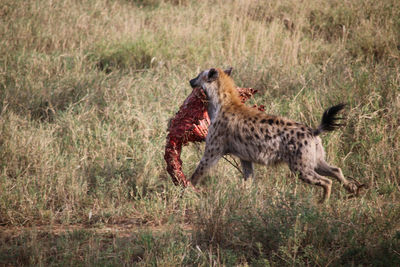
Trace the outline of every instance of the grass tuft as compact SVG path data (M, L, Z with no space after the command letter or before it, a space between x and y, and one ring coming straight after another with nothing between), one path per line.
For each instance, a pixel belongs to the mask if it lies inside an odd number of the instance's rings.
M153 57L151 49L151 43L148 43L143 40L132 42L128 41L122 42L118 42L114 44L102 44L97 46L94 50L94 52L88 54L88 58L92 61L94 61L95 66L99 69L108 73L114 70L125 70L123 69L140 70L147 69L151 67Z

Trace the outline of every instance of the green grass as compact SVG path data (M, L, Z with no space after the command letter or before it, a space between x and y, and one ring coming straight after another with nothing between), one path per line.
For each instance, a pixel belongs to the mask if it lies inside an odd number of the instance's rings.
M0 265L72 265L209 266L353 265L394 266L400 264L400 3L395 0L371 1L367 0L345 1L197 1L158 0L138 1L117 0L109 1L17 1L5 0L0 6ZM243 184L237 171L225 161L221 161L203 180L200 186L204 193L197 195L174 186L166 171L163 158L167 124L191 90L188 81L205 68L234 66L233 77L238 86L252 87L260 91L249 103L265 106L268 113L280 114L312 126L318 125L324 108L340 102L348 102L346 126L322 137L328 160L341 168L346 176L353 177L370 187L359 197L348 199L345 191L335 180L330 203L317 205L321 191L295 179L286 167L257 167L254 183ZM203 145L185 147L182 156L185 174L189 177L201 157Z

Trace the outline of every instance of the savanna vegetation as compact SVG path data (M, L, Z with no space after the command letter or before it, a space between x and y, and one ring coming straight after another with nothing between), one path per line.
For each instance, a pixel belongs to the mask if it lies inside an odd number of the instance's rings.
M400 0L320 0L268 1L246 0L227 1L211 0L126 0L54 1L48 0L26 1L2 0L0 4L0 265L48 265L229 266L339 266L391 266L400 265ZM266 112L286 116L313 126L318 125L324 108L340 102L347 102L345 127L323 136L329 162L341 167L345 175L368 185L360 197L350 198L335 180L331 200L323 205L317 204L321 190L298 181L285 166L256 168L256 177L252 183L243 183L239 172L223 159L203 180L200 194L174 186L166 171L163 157L167 124L191 90L188 81L206 67L234 67L233 77L237 85L260 90L248 104L266 105ZM203 144L186 146L183 153L184 171L189 177L201 157Z

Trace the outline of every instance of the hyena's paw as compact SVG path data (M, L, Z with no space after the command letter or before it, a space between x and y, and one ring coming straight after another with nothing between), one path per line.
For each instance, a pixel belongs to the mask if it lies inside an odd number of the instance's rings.
M353 194L357 193L358 189L358 185L357 184L353 182L349 182L348 184L344 185L345 189L350 193L354 193Z
M359 183L358 181L354 180L354 182L350 182L346 185L344 186L347 191L353 195L350 197L358 196L361 190L361 189L366 188L368 187L364 184Z

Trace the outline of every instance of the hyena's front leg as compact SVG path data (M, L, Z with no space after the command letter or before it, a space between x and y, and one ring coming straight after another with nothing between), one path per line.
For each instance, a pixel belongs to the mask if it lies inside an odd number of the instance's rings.
M213 166L219 161L219 159L223 156L221 152L216 149L211 148L210 146L206 146L205 152L201 160L191 178L191 184L196 185L201 177Z

